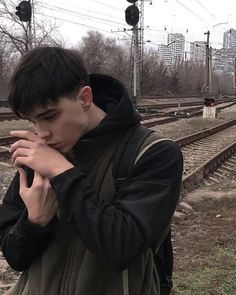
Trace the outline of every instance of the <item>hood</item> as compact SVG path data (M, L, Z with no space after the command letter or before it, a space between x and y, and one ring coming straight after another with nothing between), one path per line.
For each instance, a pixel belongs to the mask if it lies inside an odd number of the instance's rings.
M130 98L125 88L119 81L112 77L107 75L99 74L90 74L90 85L92 89L94 102L97 106L107 113L106 117L102 121L97 127L86 134L86 137L94 135L94 133L99 134L106 133L109 128L113 130L132 126L140 122L140 116L137 110L134 108Z

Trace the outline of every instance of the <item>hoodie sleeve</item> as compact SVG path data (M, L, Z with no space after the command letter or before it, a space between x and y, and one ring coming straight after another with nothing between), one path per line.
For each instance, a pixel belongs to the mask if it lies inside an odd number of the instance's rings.
M29 267L29 266L42 252L51 239L52 233L57 223L57 218L55 217L47 226L43 227L33 224L28 221L28 217L27 210L19 194L19 174L17 173L14 178L3 200L3 202L0 208L0 243L3 254L10 266L17 271L22 271ZM29 181L30 176L27 172Z
M98 257L116 269L121 270L129 266L137 256L141 255L147 248L152 246L161 242L164 234L168 229L179 198L180 188L183 166L183 161L181 152L178 146L172 141L167 140L158 143L145 152L134 167L132 173L114 196L114 203L108 203L101 199L91 187L86 177L77 166L55 177L51 180L51 184L57 196L62 217L76 228L80 237L88 248Z

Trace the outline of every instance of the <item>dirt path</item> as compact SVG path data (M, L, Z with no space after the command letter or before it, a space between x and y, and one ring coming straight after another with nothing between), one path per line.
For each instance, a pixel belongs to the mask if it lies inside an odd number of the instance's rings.
M173 242L175 257L174 295L231 295L236 294L236 225L236 183L228 184L219 188L214 187L206 189L206 188L199 189L187 195L183 200L193 208L182 207L178 206L178 211L183 214L173 220Z

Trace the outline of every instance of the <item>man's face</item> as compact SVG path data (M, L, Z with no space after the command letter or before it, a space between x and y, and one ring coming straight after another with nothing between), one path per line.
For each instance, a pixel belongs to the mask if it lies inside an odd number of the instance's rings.
M33 124L34 129L38 136L46 141L49 145L63 153L68 152L76 143L89 129L89 122L87 112L84 111L80 98L73 100L66 97L60 98L58 103L54 104L51 104L44 108L38 108L30 115L29 119Z

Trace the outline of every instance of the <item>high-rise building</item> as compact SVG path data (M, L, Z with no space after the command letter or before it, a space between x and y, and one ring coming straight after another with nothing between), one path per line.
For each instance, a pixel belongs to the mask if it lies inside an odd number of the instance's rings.
M235 70L236 45L236 30L232 28L224 32L223 39L223 48L219 49L212 50L212 62L213 68L216 73L221 74L223 73L232 76Z
M225 49L224 48L218 49L212 48L211 53L211 60L213 69L215 73L219 74L223 74L226 70L226 64L228 55Z
M169 33L167 39L167 46L171 49L172 55L172 64L180 62L184 59L184 58L185 38L183 34L177 33Z
M206 52L206 42L204 41L195 41L190 43L190 60L196 63L201 64L205 64Z
M224 32L223 41L223 48L232 50L232 51L236 52L236 30L231 28L231 29L227 30L229 31Z
M171 47L170 49L167 45L163 44L160 44L158 47L159 54L161 59L164 63L167 66L171 66L172 64L172 54Z

